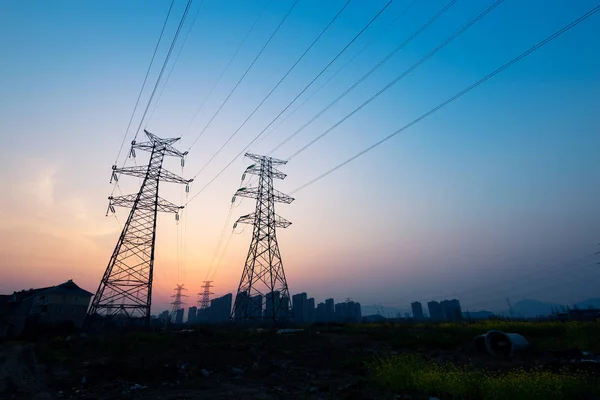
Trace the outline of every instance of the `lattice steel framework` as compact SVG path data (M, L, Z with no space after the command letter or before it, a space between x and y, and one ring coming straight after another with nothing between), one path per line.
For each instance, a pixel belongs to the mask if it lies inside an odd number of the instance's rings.
M176 323L183 323L183 312L182 308L185 303L181 298L188 297L181 292L185 290L184 285L178 285L174 289L175 295L171 296L175 299L171 304L172 305L171 316L171 322ZM178 321L178 312L181 311L181 317Z
M143 179L138 194L109 197L109 208L107 212L114 212L114 206L132 207L88 312L88 316L125 317L130 323L132 319L143 322L147 327L150 322L154 260L155 256L156 222L158 212L175 213L177 220L179 210L183 208L159 197L159 182L169 182L189 185L191 181L178 176L162 168L165 156L181 157L182 166L187 152L183 153L171 146L180 138L163 139L145 130L149 141L137 143L133 140L130 155L135 157L135 149L150 152L150 158L147 166L139 166L120 168L113 166L111 181L117 181L121 174L135 176Z
M201 297L199 302L200 308L201 309L207 309L210 305L210 295L215 293L210 292L210 290L213 286L211 285L212 281L203 281L204 285L200 287L204 290L199 294Z
M273 188L273 178L284 179L286 175L273 167L286 164L288 161L247 153L244 155L257 163L246 168L245 174L253 174L259 177L258 186L250 188L240 188L234 195L256 199L255 213L241 216L235 224L242 223L253 224L253 235L238 289L232 312L232 320L250 320L283 321L290 318L290 296L276 236L276 228L286 228L292 223L275 214L275 202L290 203L295 199L278 191ZM265 306L263 311L263 299Z

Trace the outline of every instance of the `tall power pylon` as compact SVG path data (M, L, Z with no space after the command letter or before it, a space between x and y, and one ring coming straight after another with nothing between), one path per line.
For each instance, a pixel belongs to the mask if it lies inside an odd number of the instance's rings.
M273 188L273 178L284 179L286 175L273 167L286 164L288 162L269 157L246 153L245 156L256 162L246 169L245 174L253 174L259 177L258 186L249 188L242 187L234 195L256 199L255 213L241 216L235 224L242 223L253 224L253 235L238 289L231 317L235 320L257 320L278 321L287 320L290 316L290 297L276 235L276 228L286 228L292 223L275 214L275 202L290 203L295 199L278 191ZM263 311L263 298L265 302L265 308Z
M199 303L200 309L207 309L210 305L210 295L215 293L210 292L210 290L213 286L211 285L212 281L203 281L204 285L200 287L204 290L198 294L201 296L200 299Z
M182 307L185 303L183 302L182 298L187 296L182 294L182 291L185 290L184 285L177 284L175 290L175 295L171 296L175 299L172 303L171 317L171 321L175 323L183 323L183 311ZM178 321L178 314L181 310L181 317Z
M140 320L149 327L152 295L152 287L155 252L156 228L157 212L175 213L177 220L179 209L184 208L159 197L159 182L169 182L189 185L191 181L178 176L162 168L165 156L181 157L182 165L186 154L179 151L172 146L179 138L162 139L145 130L149 141L137 143L133 140L130 155L135 157L135 149L150 152L150 158L147 166L139 166L120 168L113 166L111 181L117 181L121 174L142 178L141 186L137 194L109 197L109 211L114 212L114 206L132 207L88 312L88 317L103 316L110 317L125 316L130 322Z

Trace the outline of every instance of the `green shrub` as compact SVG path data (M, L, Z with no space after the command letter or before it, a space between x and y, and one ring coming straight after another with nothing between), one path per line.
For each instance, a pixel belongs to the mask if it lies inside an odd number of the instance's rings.
M401 354L376 360L369 365L369 369L375 382L384 387L399 393L414 393L432 395L447 393L452 395L454 399L515 400L521 399L538 400L570 399L579 396L599 394L598 381L582 374L536 370L527 371L522 369L518 369L504 373L493 374L482 370L475 370L450 364L438 364L413 354Z

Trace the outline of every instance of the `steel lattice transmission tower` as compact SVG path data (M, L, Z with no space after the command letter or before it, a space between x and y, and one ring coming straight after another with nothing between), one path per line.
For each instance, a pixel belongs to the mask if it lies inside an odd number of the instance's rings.
M215 293L210 292L210 288L214 287L211 285L212 281L203 281L204 285L200 287L204 290L199 294L201 297L200 302L199 300L200 309L207 309L210 305L210 295Z
M171 296L175 299L172 303L171 317L171 321L175 323L182 323L183 313L182 314L181 322L177 320L177 315L180 310L182 310L182 307L185 303L181 299L188 296L182 294L182 291L185 290L184 285L176 285L175 291L175 295Z
M286 164L286 161L268 157L246 153L245 156L256 162L246 169L245 174L253 174L258 176L258 186L249 188L240 188L234 195L256 199L255 213L241 216L236 223L245 223L253 225L253 235L238 289L231 316L235 320L253 320L282 321L290 318L290 297L276 235L276 228L286 228L292 223L275 214L275 202L290 203L295 199L278 191L273 188L273 178L284 179L286 175L273 167Z
M183 208L159 197L159 181L185 184L188 191L190 181L178 176L162 168L163 161L166 156L180 157L182 165L187 152L183 153L171 146L180 138L162 139L145 130L148 141L137 143L133 140L130 155L135 158L135 149L150 152L150 158L147 166L139 166L120 168L113 166L111 181L117 181L120 174L129 175L142 178L141 186L137 194L109 197L109 211L114 212L114 206L132 207L88 312L88 320L99 316L114 317L121 316L128 317L129 323L139 319L148 327L150 320L153 273L155 254L157 212L175 213L177 220L179 210Z

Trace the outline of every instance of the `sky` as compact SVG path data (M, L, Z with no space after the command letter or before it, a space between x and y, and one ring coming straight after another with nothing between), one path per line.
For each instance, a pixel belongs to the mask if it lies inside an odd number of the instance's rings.
M593 254L600 249L600 112L600 12L439 111L333 173L293 194L294 203L277 205L277 213L293 223L277 234L291 294L305 291L319 302L329 297L406 308L410 302L458 297L467 310L505 308L505 301L531 298L567 304L598 296L598 258ZM142 116L187 2L176 0L131 128L125 138L126 129L171 1L5 1L0 2L0 88L0 181L3 185L0 208L0 293L73 280L88 291L95 292L128 214L127 208L105 217L111 191L110 173L124 136L126 142L116 164L134 165L126 156L132 139L142 140L144 128L162 137L182 137L175 147L189 151L183 171L177 159L166 160L164 168L192 178L237 129L348 1L300 0L213 121L205 128L287 12L294 1L195 0L146 115ZM288 178L274 182L278 190L289 193L441 103L596 6L599 1L507 0L381 95L282 167ZM272 154L273 149L369 71L448 3L444 0L394 0L248 150L287 160L294 152L331 127L494 2L459 0L346 96ZM171 214L160 215L157 230L153 312L168 308L175 285L185 283L188 304L195 304L202 281L211 275L216 296L236 291L251 237L251 228L231 228L236 217L253 211L253 200L235 201L229 222L231 199L250 160L239 157L186 207L178 223ZM250 143L384 7L388 0L351 0L332 25L231 140L195 178L188 196L180 186L162 183L160 196L183 205ZM258 23L209 97L212 88L259 14ZM140 184L135 177L121 177L122 193L136 193ZM143 165L148 156L138 152L136 162Z

